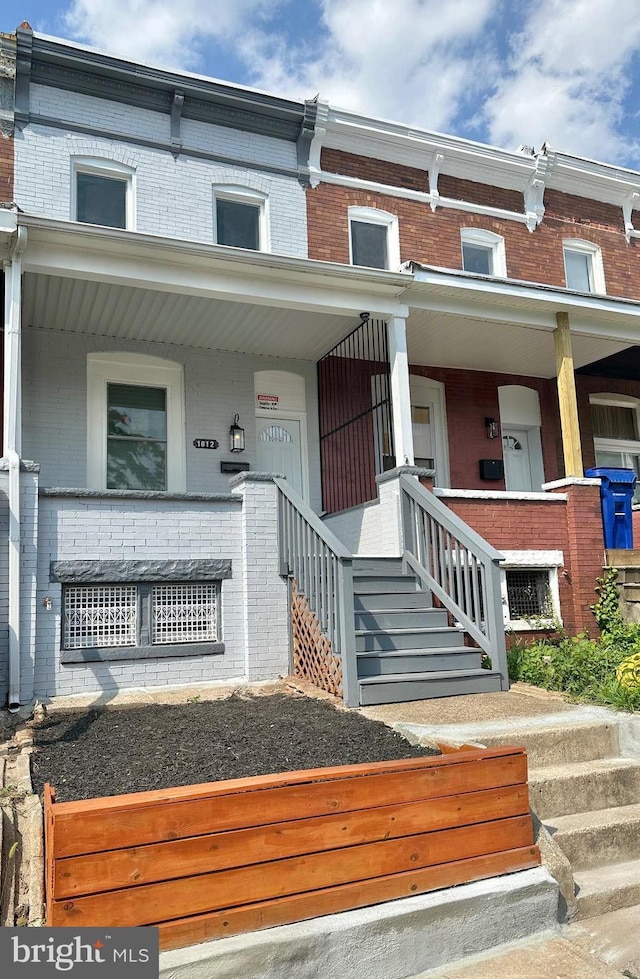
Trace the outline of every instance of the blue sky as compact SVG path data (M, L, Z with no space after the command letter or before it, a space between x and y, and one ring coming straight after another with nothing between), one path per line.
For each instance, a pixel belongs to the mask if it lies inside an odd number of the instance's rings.
M299 99L319 93L336 104L364 113L513 148L522 143L539 147L544 142L559 150L640 169L640 2L633 0L479 0L214 0L69 0L64 4L54 0L3 0L0 29L10 31L25 18L35 30L73 39L129 58L208 74Z

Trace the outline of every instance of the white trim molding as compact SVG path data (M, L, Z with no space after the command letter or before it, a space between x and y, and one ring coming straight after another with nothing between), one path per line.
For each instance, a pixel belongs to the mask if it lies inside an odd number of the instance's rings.
M474 227L460 228L462 263L464 270L464 245L468 244L473 247L482 249L490 253L491 259L491 269L489 275L500 278L507 278L506 254L504 237L488 230Z
M265 192L240 184L227 184L221 185L213 184L213 239L216 244L218 239L217 230L217 200L230 201L255 207L258 211L258 235L259 241L257 250L269 253L271 249L269 211L269 197Z
M533 550L509 551L502 549L503 559L500 563L501 573L501 585L505 624L506 629L516 632L543 630L552 630L562 626L561 610L559 590L559 571L564 565L564 553L560 550ZM553 613L551 618L535 619L511 619L509 613L507 581L506 572L510 570L525 570L548 571L549 581L549 591Z
M71 156L70 219L77 222L77 176L81 173L90 174L124 182L126 186L125 213L126 226L124 230L131 231L136 231L136 172L134 167L114 160L102 157Z
M351 222L384 226L387 230L387 268L392 271L400 270L400 258L399 225L397 215L375 207L355 206L348 206L349 241L349 262L353 265Z
M182 365L160 358L137 354L113 352L89 354L87 358L87 484L90 489L106 489L107 454L107 386L109 382L116 383L165 388L167 393L167 492L182 493L186 492L186 477L184 389L184 373Z
M566 252L575 253L591 257L590 267L591 293L606 295L606 287L604 267L601 248L595 243L581 239L563 239L563 256L565 267L565 279L568 288L572 288L568 283L566 260Z

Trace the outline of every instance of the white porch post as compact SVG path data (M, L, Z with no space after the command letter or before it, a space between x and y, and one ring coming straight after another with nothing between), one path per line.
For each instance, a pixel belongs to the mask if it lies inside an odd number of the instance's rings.
M414 465L414 458L410 396L409 372L406 333L406 317L392 316L387 322L391 386L391 395L394 445L396 466Z
M9 490L8 495L9 513L8 611L9 663L9 679L8 704L10 709L17 709L20 703L20 668L21 646L20 614L21 538L20 507L21 401L21 299L22 253L26 245L26 229L18 228L9 260L4 263L5 306L4 311L4 363L3 420L4 454L9 464Z

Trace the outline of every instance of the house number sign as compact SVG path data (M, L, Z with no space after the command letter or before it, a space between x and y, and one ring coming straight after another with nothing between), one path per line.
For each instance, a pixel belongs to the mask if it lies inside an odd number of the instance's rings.
M219 443L217 439L199 438L195 438L193 441L193 446L197 449L216 449L219 447Z

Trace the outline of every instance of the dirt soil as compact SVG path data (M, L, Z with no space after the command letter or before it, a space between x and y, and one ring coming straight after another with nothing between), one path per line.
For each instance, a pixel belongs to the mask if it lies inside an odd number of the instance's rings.
M32 758L33 790L41 794L45 781L53 784L60 802L287 771L416 757L439 753L434 749L414 746L380 722L337 708L325 701L286 695L251 697L235 695L223 700L186 704L95 708L81 711L55 712L33 727L35 748Z

